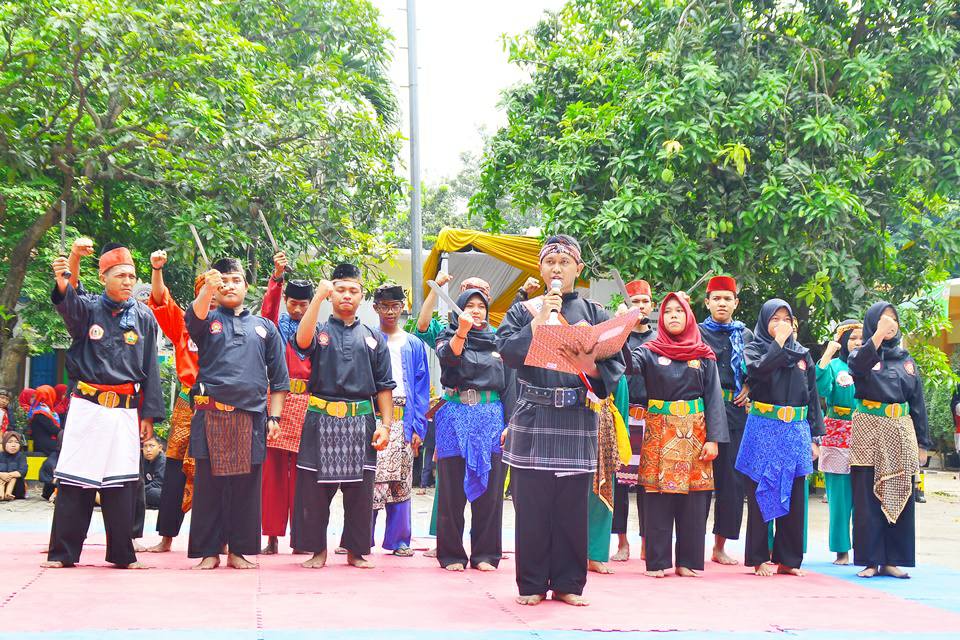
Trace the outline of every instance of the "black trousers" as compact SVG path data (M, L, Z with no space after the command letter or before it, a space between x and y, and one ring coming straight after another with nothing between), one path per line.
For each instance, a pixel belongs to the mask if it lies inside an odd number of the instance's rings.
M743 437L743 430L730 428L730 442L718 444L718 455L713 464L715 487L714 519L713 534L728 539L737 540L740 536L744 509L745 487L745 476L734 467ZM730 406L728 402L728 415ZM743 408L738 408L741 413Z
M291 545L294 549L316 553L324 552L327 548L327 528L329 521L331 501L339 489L342 494L344 513L344 524L340 545L356 556L365 556L371 552L372 526L372 512L375 471L364 469L362 482L340 483L317 483L315 472L297 468L297 472L291 540Z
M451 457L438 460L440 487L438 493L437 557L442 568L457 563L466 566L467 556L463 544L463 536L465 523L464 512L467 500L463 485L467 462L461 457ZM488 485L485 492L471 503L471 538L470 565L475 568L483 561L497 567L502 555L502 527L504 468L501 457L498 453L492 457Z
M232 476L213 476L209 459L197 459L194 487L193 504L188 543L188 558L200 558L218 556L224 543L228 544L230 553L241 555L258 555L260 549L261 493L262 465L253 465L250 473Z
M78 564L95 505L97 489L80 488L60 482L54 513L48 556L48 561L59 561L68 566ZM131 537L133 527L136 481L130 481L120 486L100 489L101 509L106 535L106 561L118 565L125 566L137 561Z
M143 480L142 461L141 459L141 474L134 491L133 498L134 520L131 535L133 539L137 539L142 538L144 533L146 504L145 491L145 485Z
M629 514L629 493L632 488L636 491L636 504L639 523L638 527L640 536L644 537L644 527L643 516L644 512L643 503L645 490L643 486L639 485L632 487L628 485L617 482L615 486L614 495L614 507L612 529L613 534L627 534Z
M588 493L591 489L592 474L587 473L558 477L554 472L512 468L511 472L514 506L516 513L515 536L516 558L516 578L520 595L544 595L549 591L581 595L586 582L587 570Z
M789 511L787 515L775 519L773 551L771 556L768 538L768 525L764 520L755 497L757 483L745 477L747 496L748 517L745 544L745 565L755 567L765 562L771 561L793 568L800 568L803 558L804 502L808 497L805 488L805 477L794 478L792 486Z
M887 565L907 567L915 567L915 500L911 496L895 524L889 524L873 491L875 472L874 467L852 466L851 477L853 500L853 526L854 564L864 566L878 566Z
M184 517L182 507L186 478L182 466L182 461L168 457L166 461L164 480L161 491L157 520L157 532L164 537L175 537L179 535Z
M674 566L697 570L704 570L706 522L711 496L711 491L695 491L688 494L645 493L643 513L646 549L646 570L651 571L664 570ZM671 551L674 529L676 530L675 565Z

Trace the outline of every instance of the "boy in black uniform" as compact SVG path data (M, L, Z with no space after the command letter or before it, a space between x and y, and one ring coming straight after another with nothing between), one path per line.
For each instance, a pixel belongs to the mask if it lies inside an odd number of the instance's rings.
M71 403L69 428L65 430L55 477L61 486L54 514L49 552L45 568L73 567L79 560L99 490L107 540L106 561L122 568L142 568L136 557L131 537L134 519L135 490L139 479L140 441L153 437L153 421L165 418L157 355L158 326L149 309L131 297L137 278L132 256L125 247L109 244L100 257L99 270L104 289L102 296L80 295L64 275L68 268L67 258L54 259L53 270L57 281L51 297L73 341L67 353L67 371L75 386Z
M355 315L364 297L360 270L352 264L341 264L334 269L331 280L321 282L297 330L297 347L311 358L310 399L301 437L298 458L291 546L295 549L312 552L313 556L302 564L306 568L323 568L327 558L327 531L330 504L338 489L343 493L344 525L340 546L347 550L348 564L360 568L373 568L374 564L364 557L370 553L373 495L378 450L383 450L388 444L393 415L392 391L395 387L388 346L381 333L360 323ZM334 311L325 323L318 325L319 306L329 295ZM377 429L372 400L375 395L382 425Z
M205 276L205 284L185 315L186 328L198 349L199 371L197 382L191 394L195 411L191 426L189 452L196 460L195 487L187 557L203 559L193 568L210 570L219 566L222 545L225 540L229 549L227 564L233 568L248 569L257 566L243 556L259 554L261 510L261 473L266 451L266 438L275 438L279 432L279 417L290 385L282 341L274 323L243 308L247 285L241 264L237 259L225 258L215 262ZM215 295L220 306L211 310L210 302ZM264 410L269 393L269 416Z
M710 315L700 326L702 338L715 353L723 394L729 432L729 442L719 442L719 454L713 463L715 486L714 526L715 542L712 553L712 561L723 565L735 565L739 563L725 552L726 539L739 539L744 509L745 487L743 477L734 467L742 439L747 416L746 406L749 401L743 353L746 345L753 341L753 333L741 322L733 319L733 315L739 304L736 280L728 276L715 276L708 281L705 303Z

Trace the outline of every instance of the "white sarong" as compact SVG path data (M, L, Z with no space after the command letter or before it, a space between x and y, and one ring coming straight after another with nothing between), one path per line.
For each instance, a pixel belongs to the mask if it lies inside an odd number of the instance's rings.
M108 408L75 395L71 400L58 463L54 475L62 483L80 487L96 489L114 487L139 478L140 445L138 413L136 409Z

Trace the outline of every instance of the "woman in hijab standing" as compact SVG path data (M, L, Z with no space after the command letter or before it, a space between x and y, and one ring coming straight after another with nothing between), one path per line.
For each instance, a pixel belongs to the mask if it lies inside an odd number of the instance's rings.
M850 531L853 504L850 477L849 446L854 399L854 383L847 361L851 351L860 347L863 341L862 325L859 320L844 320L836 330L834 340L829 342L816 368L818 392L826 404L825 431L820 448L819 468L824 474L829 510L829 550L837 554L835 565L850 565L849 552L852 546Z
M805 492L804 485L805 476L813 471L812 461L818 456L818 447L811 438L824 434L823 417L816 382L815 366L808 350L797 343L794 337L793 313L789 303L780 299L770 299L762 307L754 332L754 339L745 349L744 355L752 403L735 468L747 476L748 518L745 545L745 565L754 567L755 575L770 576L776 573L802 576ZM768 545L767 522L776 520L772 556Z
M437 555L440 566L451 571L464 571L468 558L463 546L464 510L467 501L471 502L471 546L469 562L474 569L489 571L497 569L502 553L502 511L504 472L501 456L501 435L505 427L503 407L500 396L505 387L504 366L496 347L495 335L488 323L489 298L480 289L466 289L456 301L464 313L451 321L436 340L436 351L440 364L445 403L435 416L439 503L437 539Z
M930 443L922 384L916 364L907 351L900 346L901 336L897 311L889 302L878 302L868 309L863 324L863 346L851 353L848 362L854 378L856 405L853 417L850 445L851 482L853 489L854 516L854 564L866 567L857 575L867 578L880 574L898 578L910 578L900 567L915 567L915 518L913 492L913 477L925 463Z
M694 315L687 300L681 295L670 293L663 299L656 336L633 351L631 372L642 377L647 391L647 418L640 460L639 481L644 488L643 527L646 545L646 576L664 578L664 570L674 565L671 550L674 528L676 522L676 576L695 577L704 567L706 522L711 493L714 487L712 463L718 452L718 442L726 442L729 438L723 398L715 354L703 341Z

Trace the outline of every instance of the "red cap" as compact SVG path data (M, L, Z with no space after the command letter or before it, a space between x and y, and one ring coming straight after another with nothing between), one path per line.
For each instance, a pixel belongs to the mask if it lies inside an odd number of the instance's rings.
M99 260L99 272L101 275L113 267L120 265L127 265L134 266L133 258L129 250L124 247L118 247L103 254Z
M709 281L706 290L708 294L714 291L729 291L735 294L737 293L737 283L735 279L729 276L714 276Z
M631 297L638 295L646 295L652 297L651 287L647 281L643 280L634 280L625 285L627 293Z

